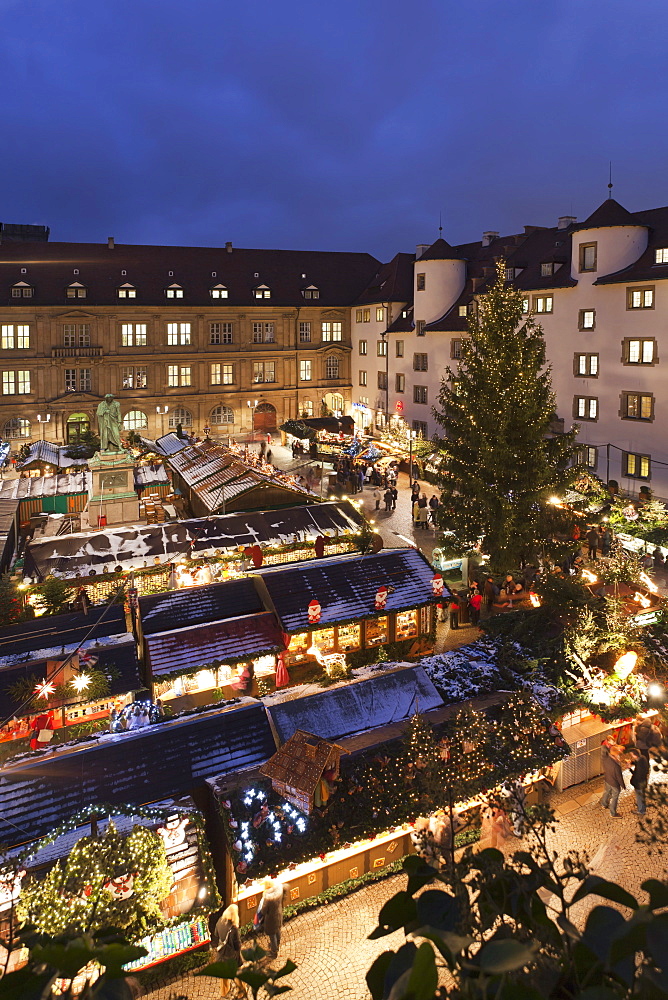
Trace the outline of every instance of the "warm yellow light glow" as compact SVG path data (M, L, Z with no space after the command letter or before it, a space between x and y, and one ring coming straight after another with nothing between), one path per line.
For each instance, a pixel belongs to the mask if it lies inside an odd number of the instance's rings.
M634 651L628 651L620 656L615 663L614 668L615 674L622 680L628 677L635 667L638 659L638 654Z
M55 689L54 685L50 682L46 682L43 684L37 684L34 689L36 694L40 697L47 698L51 695L55 693Z
M555 506L561 506L561 502L559 497L557 496L551 496L549 499L549 503Z
M541 607L541 601L538 595L533 592L529 594L530 601L533 607Z
M582 577L586 582L590 583L594 583L598 582L597 576L588 569L583 569L581 572Z
M657 698L661 697L664 692L663 686L655 682L648 685L647 692L648 696L653 698Z
M637 603L641 605L642 608L647 608L651 606L651 601L648 597L644 595L639 592L635 592L633 600Z
M345 655L341 653L324 654L317 645L314 644L307 649L307 653L315 657L320 666L324 668L328 676L333 668L340 668L346 670L347 666Z
M86 689L89 685L91 680L90 676L84 673L80 673L71 680L71 683L75 690L79 693Z
M640 579L641 581L652 593L657 594L659 589L652 579L644 572L640 572Z

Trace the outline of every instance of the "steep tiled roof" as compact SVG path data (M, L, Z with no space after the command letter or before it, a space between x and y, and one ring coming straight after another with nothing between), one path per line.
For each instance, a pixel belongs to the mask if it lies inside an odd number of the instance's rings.
M21 279L34 287L32 305L57 305L80 309L89 305L112 305L122 310L126 304L129 311L145 305L173 306L176 312L183 305L215 305L209 290L219 283L228 289L227 306L274 306L304 304L303 288L312 285L319 290L318 306L348 306L355 301L377 272L380 263L368 253L243 249L154 246L116 244L112 250L105 244L68 243L2 243L0 247L0 299L7 306L25 301L11 298L11 286ZM89 289L86 299L67 300L66 289L75 280ZM137 288L136 298L119 300L116 289L125 282ZM171 284L181 285L184 294L182 299L166 299L165 290ZM255 300L253 290L261 284L268 286L272 292L269 300ZM27 274L21 274L21 266L27 267Z
M380 672L374 676L305 697L268 705L268 710L280 741L286 741L298 730L304 730L324 739L334 740L408 719L418 711L423 712L442 707L443 701L423 669L418 665L397 670Z
M120 734L106 734L79 746L40 752L38 757L4 765L0 773L0 837L9 847L28 842L47 833L89 804L103 803L140 805L190 793L212 777L259 767L275 753L275 745L263 704L241 702L192 716L180 717L134 731Z
M150 636L145 640L153 678L176 673L183 673L215 663L229 663L278 651L284 648L282 632L273 613L263 613L231 618L224 621L171 630Z
M640 224L635 217L614 199L608 198L583 222L575 226L573 231L601 228L629 226L636 226Z
M398 316L388 328L388 332L392 333L399 332L412 332L414 328L413 313L413 306L411 305L401 311Z
M419 258L419 261L460 259L463 255L460 250L453 247L442 238L438 238Z
M139 609L142 625L142 631L145 636L198 624L219 621L241 615L247 615L265 610L252 576L199 587L194 587L139 598Z
M342 556L267 570L261 574L285 630L291 633L300 632L308 627L308 603L316 597L321 605L320 627L337 622L357 620L376 616L375 603L376 594L382 585L395 588L387 597L387 611L397 611L425 604L432 600L431 582L434 571L416 549L390 549L374 555L360 556Z
M367 287L358 298L356 304L376 303L381 302L404 302L412 299L413 289L413 271L414 255L399 252L389 263L383 264Z

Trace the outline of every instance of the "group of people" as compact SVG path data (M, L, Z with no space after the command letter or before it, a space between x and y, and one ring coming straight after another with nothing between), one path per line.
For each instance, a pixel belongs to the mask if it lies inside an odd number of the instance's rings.
M650 772L650 755L658 755L664 759L668 756L663 735L658 726L647 719L642 719L634 725L633 742L626 747L610 738L603 739L601 746L601 763L604 779L604 791L599 805L609 809L611 817L615 818L620 815L617 810L620 794L626 787L623 771L630 770L629 782L634 791L636 804L635 812L640 815L644 815L646 810L646 795Z
M413 522L416 528L427 530L430 524L437 525L437 514L441 504L439 499L434 493L428 501L426 494L420 491L420 487L417 482L413 482L411 489L411 501Z

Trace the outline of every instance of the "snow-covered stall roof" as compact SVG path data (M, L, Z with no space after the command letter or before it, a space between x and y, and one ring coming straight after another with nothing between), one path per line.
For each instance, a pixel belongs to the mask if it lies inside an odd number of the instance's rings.
M195 625L221 621L235 616L248 615L267 610L259 593L253 576L218 583L172 591L166 593L144 596L139 599L139 611L142 633L146 636Z
M190 442L186 439L180 438L173 431L154 440L147 438L141 437L141 442L144 448L156 454L165 456L175 454L188 446Z
M62 495L68 495L88 492L91 481L91 473L83 470L74 473L13 479L3 482L0 488L0 499L13 499L22 500L27 498Z
M273 613L267 612L231 618L224 621L171 630L146 637L146 647L152 674L154 678L207 666L214 663L234 662L242 659L255 657L283 649L282 631Z
M268 705L268 711L281 742L285 742L299 729L328 740L335 740L406 720L417 712L427 712L443 706L443 701L422 668L418 665L391 671L383 672L368 678L328 689L321 693Z
M385 609L391 612L405 610L429 603L433 599L431 583L434 573L426 559L414 548L386 550L377 554L361 556L357 554L316 560L263 571L262 576L278 614L286 630L292 634L308 629L308 604L313 599L317 599L322 609L318 627L345 621L353 621L377 616L376 595L381 586L394 589L387 595Z
M105 569L112 572L118 564L125 571L150 567L156 563L167 563L187 554L202 559L217 552L255 544L270 545L291 542L295 539L314 540L318 535L325 534L333 538L338 534L358 532L362 518L357 508L348 501L339 501L272 510L213 516L155 525L112 528L91 533L78 533L35 540L28 545L24 573L42 579L51 574L66 578L89 576L92 570L99 574Z
M141 489L160 484L169 483L169 479L166 471L163 465L153 467L149 465L135 467L134 472L134 484L136 489Z
M25 469L41 463L50 464L57 467L64 468L87 465L89 458L71 458L66 453L73 446L69 445L59 446L47 441L40 440L31 444L28 454L22 463L16 465L18 469Z
M261 703L245 700L189 716L179 717L130 732L100 735L85 743L42 751L35 756L5 764L0 771L0 839L10 847L30 842L47 833L85 807L100 803L143 805L157 800L189 794L210 778L259 767L274 754L276 748L264 707Z
M0 668L16 665L29 660L44 659L73 651L85 642L89 647L97 641L106 646L129 639L123 606L118 605L96 610L87 615L80 613L44 616L4 628L0 632Z

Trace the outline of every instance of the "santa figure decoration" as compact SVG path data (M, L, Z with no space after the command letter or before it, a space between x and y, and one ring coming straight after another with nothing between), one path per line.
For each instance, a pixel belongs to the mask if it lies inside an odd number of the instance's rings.
M188 823L188 818L171 817L164 826L157 829L158 835L162 838L165 849L168 851L179 846L185 842L186 838L185 830Z
M112 895L115 900L124 900L130 898L134 892L134 880L136 873L130 873L114 878L107 879L103 884L103 888Z
M378 589L375 599L375 609L378 611L382 611L386 609L386 605L388 594L388 589L385 585L381 585Z
M432 593L434 597L439 598L443 595L444 586L444 582L441 573L435 573L432 579L431 583L432 589Z
M308 605L308 618L309 624L316 624L320 621L321 613L321 605L317 599L312 599Z
M53 712L41 714L35 718L30 735L30 748L34 750L44 747L52 738L54 734L54 727Z

